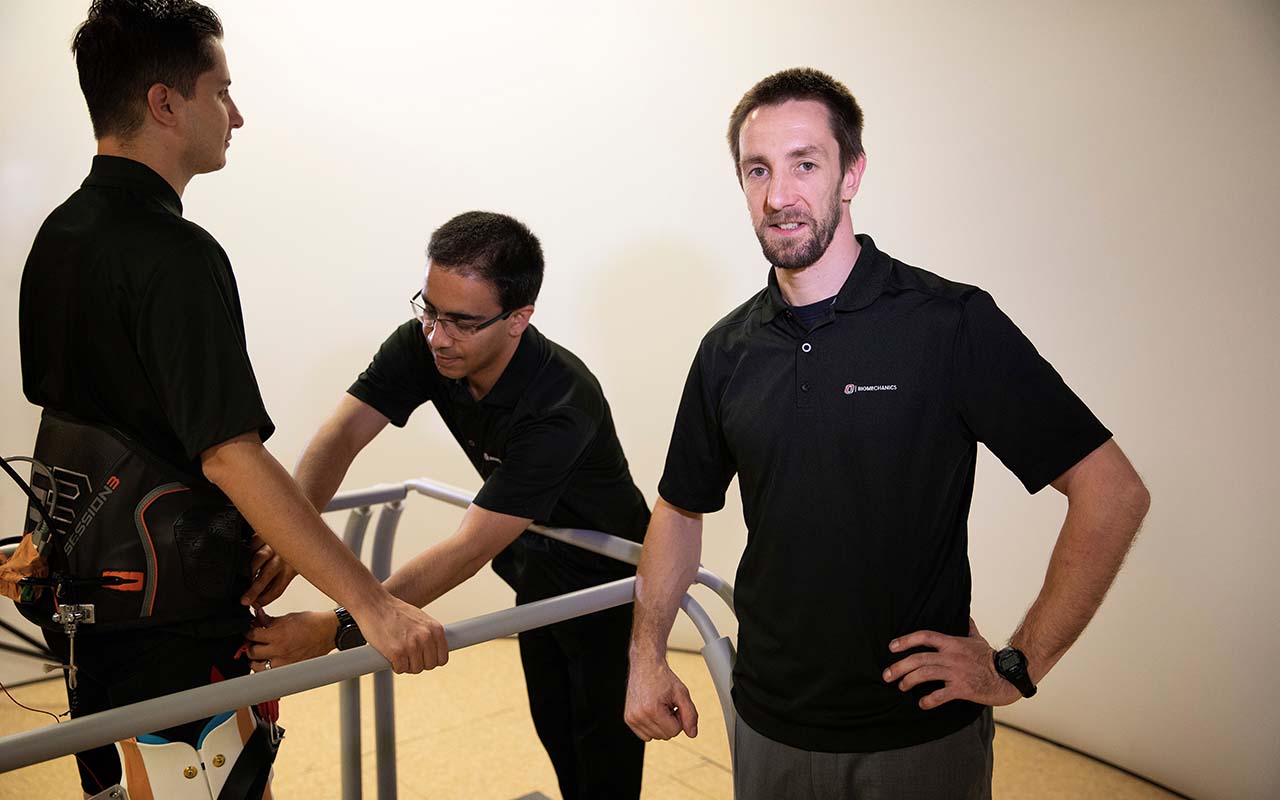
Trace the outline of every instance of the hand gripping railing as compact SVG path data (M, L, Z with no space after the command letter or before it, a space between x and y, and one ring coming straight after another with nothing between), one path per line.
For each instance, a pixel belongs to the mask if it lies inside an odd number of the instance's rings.
M340 681L344 800L360 798L359 675L375 674L375 712L378 718L378 791L383 800L395 798L394 727L389 662L368 645L358 648L117 708L0 739L0 773L233 709ZM635 578L624 579L446 625L446 640L450 651L632 602ZM380 514L373 547L374 574L382 579L389 570L391 548L402 502L410 490L460 506L470 505L471 493L421 478L400 484L385 484L336 496L326 511L353 509L343 539L358 555L374 504L387 504ZM721 636L703 608L687 593L681 604L704 640L703 654L719 698L732 752L735 714L730 694L733 648L727 637ZM639 562L640 545L598 532L530 526L537 533L631 564ZM732 588L723 580L700 566L695 581L714 591L733 609Z
M420 477L397 484L382 484L337 495L326 507L325 512L352 509L343 538L349 548L359 556L373 504L383 504L375 533L370 568L374 575L384 581L390 572L391 545L400 515L400 504L412 491L465 509L475 497L471 492ZM733 746L734 712L730 692L734 652L730 641L719 634L706 611L687 593L681 604L704 640L703 653L725 717L731 750ZM362 800L362 761L359 677L345 681L340 689L339 706L342 800ZM394 690L390 672L375 673L373 691L378 799L396 800L396 763L394 747ZM633 565L638 564L642 545L597 531L530 526L528 530L586 550ZM733 610L732 586L715 574L700 566L694 580L715 592Z

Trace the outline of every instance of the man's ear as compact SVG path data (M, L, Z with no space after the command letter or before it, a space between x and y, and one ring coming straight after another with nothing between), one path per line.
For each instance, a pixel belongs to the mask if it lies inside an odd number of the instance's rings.
M864 151L850 164L843 177L841 188L841 199L846 202L852 200L857 193L867 164L867 158Z
M186 100L178 91L161 83L155 83L149 88L146 96L147 110L148 117L164 127L169 128L176 127L180 122L179 114Z
M524 331L530 323L530 318L535 309L534 305L529 305L516 309L507 320L507 329L508 335L517 338L522 335Z

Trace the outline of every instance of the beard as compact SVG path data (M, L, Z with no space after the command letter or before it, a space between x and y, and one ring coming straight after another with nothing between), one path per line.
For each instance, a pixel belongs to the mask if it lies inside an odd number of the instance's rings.
M807 268L821 258L831 244L840 221L842 208L838 187L833 196L830 213L820 222L811 216L802 212L783 212L765 218L756 230L756 234L766 258L775 268L792 270ZM795 222L807 225L808 236L795 240L786 240L776 243L771 242L768 237L770 226Z

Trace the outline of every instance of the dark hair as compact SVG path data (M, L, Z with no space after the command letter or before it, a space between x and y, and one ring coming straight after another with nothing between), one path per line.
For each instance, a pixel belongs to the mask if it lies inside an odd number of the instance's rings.
M538 239L524 224L509 216L492 212L470 211L452 218L433 233L427 247L427 257L438 266L482 278L493 284L503 310L508 311L534 304L540 290L544 269L542 249Z
M224 31L216 12L192 0L94 0L84 21L76 31L71 46L95 135L99 139L109 135L128 138L142 126L147 92L156 83L167 85L189 98L193 96L198 77L215 65L209 42L221 38Z
M841 170L846 170L863 152L862 142L863 114L857 102L845 85L826 73L810 68L793 68L778 72L763 79L745 93L731 114L727 137L736 173L739 166L739 135L741 127L749 114L758 107L776 105L792 100L812 100L820 102L828 109L831 131L839 146Z

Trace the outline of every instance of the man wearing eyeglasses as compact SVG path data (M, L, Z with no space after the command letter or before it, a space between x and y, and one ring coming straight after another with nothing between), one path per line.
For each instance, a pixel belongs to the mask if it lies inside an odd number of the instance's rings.
M487 562L515 590L517 603L526 603L632 575L633 567L525 531L531 523L597 530L640 542L650 511L632 479L599 383L582 362L529 324L544 270L539 240L519 221L499 213L469 212L450 220L431 236L423 288L410 299L415 318L396 328L308 446L298 467L296 479L316 508L323 508L334 495L354 457L389 423L402 428L415 408L431 401L485 483L454 534L412 559L385 582L390 593L416 606L426 605L476 573ZM533 719L565 798L638 798L644 745L623 723L631 610L625 606L520 634L519 644ZM286 615L251 633L251 658L280 665L363 643L358 630L344 610Z

